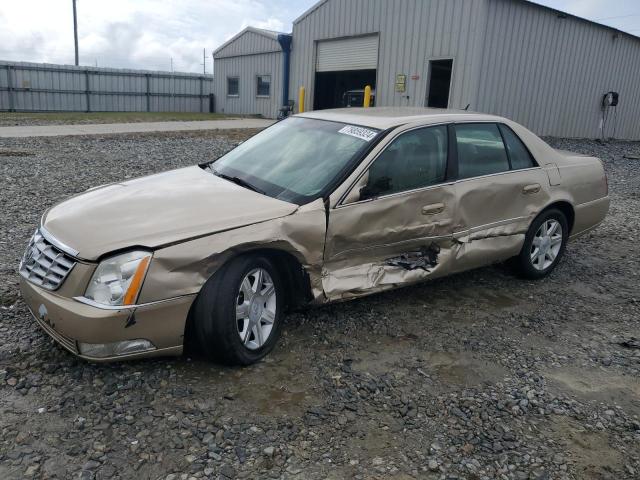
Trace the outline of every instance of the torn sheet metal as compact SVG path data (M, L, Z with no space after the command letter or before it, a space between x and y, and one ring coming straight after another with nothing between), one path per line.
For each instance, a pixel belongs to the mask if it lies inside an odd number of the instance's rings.
M404 253L396 257L391 258L386 261L387 265L401 267L408 270L412 270L421 269L428 272L437 264L440 248L436 243L432 243L427 247L423 247L416 251Z
M300 263L308 275L311 283L312 296L319 301L324 300L321 282L322 259L326 227L326 214L324 202L320 199L299 208L295 214L227 231L221 232L157 250L150 265L139 302L151 302L165 298L198 293L206 281L229 259L239 254L258 249L274 249L291 255Z

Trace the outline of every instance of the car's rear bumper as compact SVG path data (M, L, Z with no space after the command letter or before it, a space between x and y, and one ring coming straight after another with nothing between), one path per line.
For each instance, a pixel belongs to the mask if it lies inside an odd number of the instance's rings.
M62 297L39 287L21 277L20 288L24 299L29 309L40 326L58 343L72 353L87 360L99 362L160 356L173 356L182 354L184 335L184 330L189 309L195 296L191 295L149 304L116 309L106 309L82 303L71 298ZM153 346L142 351L106 356L94 356L81 353L80 344L123 344L135 340L147 340Z

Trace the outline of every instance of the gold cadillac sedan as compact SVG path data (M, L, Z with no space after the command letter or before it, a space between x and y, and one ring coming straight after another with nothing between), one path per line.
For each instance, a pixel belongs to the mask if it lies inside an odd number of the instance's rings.
M272 350L280 335L285 311L307 304L320 304L363 296L510 259L525 278L542 279L556 267L569 240L594 228L605 218L609 207L608 187L602 163L599 159L554 149L524 127L505 118L459 111L400 108L351 109L304 113L275 124L213 162L90 189L47 210L31 240L19 267L22 295L40 326L67 350L88 360L101 361L181 354L186 340L193 340L211 359L230 364L251 365Z

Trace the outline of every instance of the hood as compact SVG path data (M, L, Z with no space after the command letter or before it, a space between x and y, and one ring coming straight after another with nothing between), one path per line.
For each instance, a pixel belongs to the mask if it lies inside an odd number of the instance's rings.
M71 198L50 209L43 218L43 226L59 241L78 251L81 259L93 260L112 251L139 246L153 248L199 236L240 227L288 215L294 212L298 206L257 193L220 178L199 167L193 166L96 188Z

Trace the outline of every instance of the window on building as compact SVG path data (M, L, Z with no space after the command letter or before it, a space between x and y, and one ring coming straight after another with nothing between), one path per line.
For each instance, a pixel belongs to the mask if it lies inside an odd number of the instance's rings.
M270 96L271 76L269 75L258 75L257 78L257 96L262 97L266 97Z
M379 157L374 161L369 170L369 177L364 197L372 197L430 186L445 181L448 150L448 138L446 125L415 130L403 134L393 141Z
M237 77L228 77L227 80L227 95L230 96L239 96L239 78Z
M478 124L459 124L455 126L457 140L458 162L458 178L462 179L492 174L510 170L508 157L497 124L481 123Z
M535 162L528 150L523 143L511 129L505 125L500 124L499 127L504 139L511 164L511 169L520 169L531 168L536 166Z

